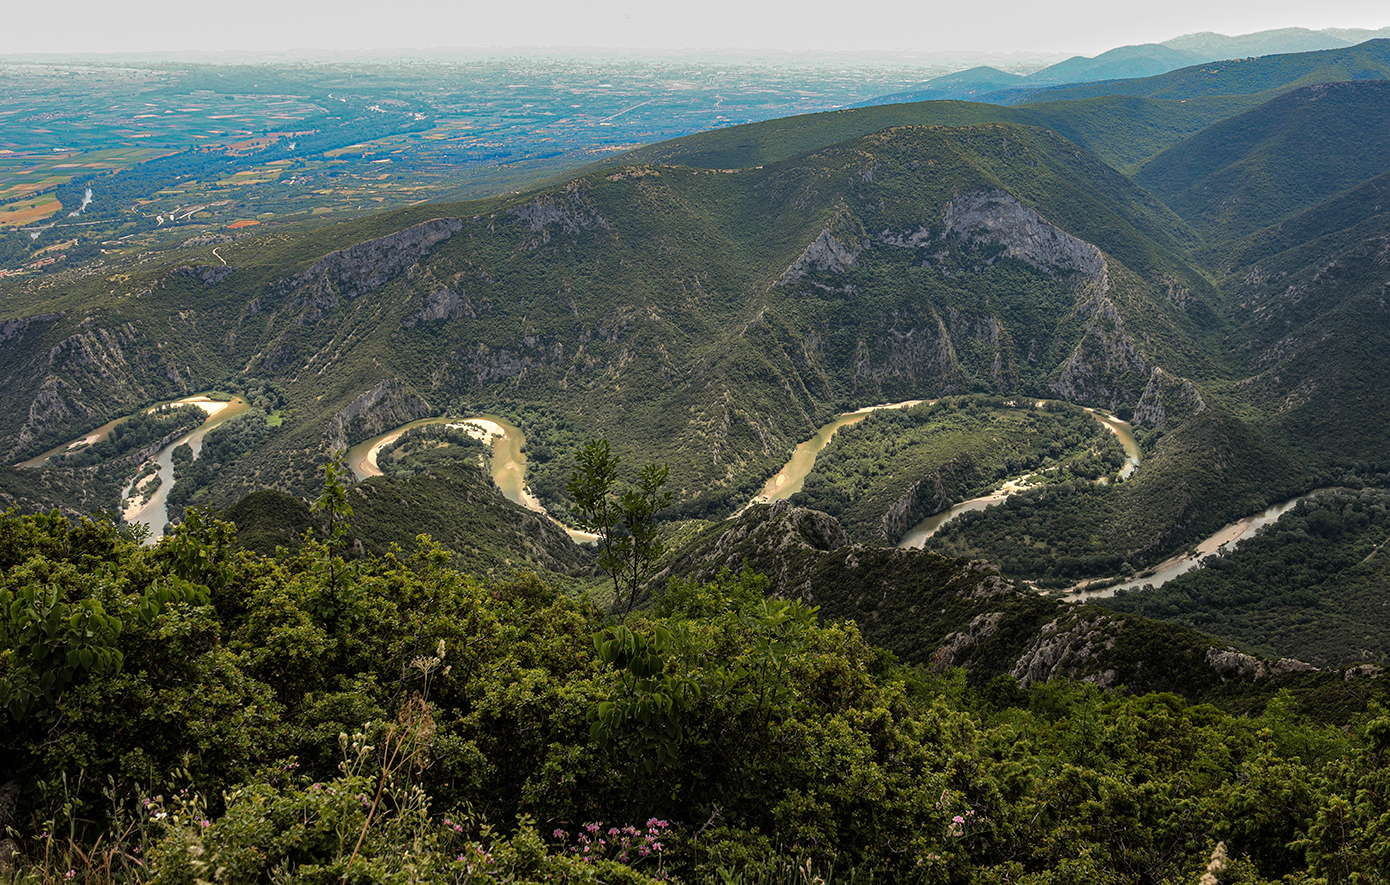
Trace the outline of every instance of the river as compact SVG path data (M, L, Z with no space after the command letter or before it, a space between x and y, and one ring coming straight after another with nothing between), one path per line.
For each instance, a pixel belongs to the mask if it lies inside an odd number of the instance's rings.
M796 446L789 461L772 477L764 485L761 491L743 509L754 504L767 503L788 498L803 489L805 479L814 465L817 456L828 444L839 429L861 422L875 411L890 409L908 408L929 401L925 400L910 400L902 402L872 406L841 414L829 423L823 426L808 440Z
M958 503L944 511L927 517L907 531L897 545L901 549L914 549L923 547L926 541L943 525L963 513L981 510L1002 502L1012 495L1029 487L1033 473L1007 480L997 490L986 495ZM1128 479L1140 465L1141 450L1130 424L1106 412L1084 406L1087 412L1117 437L1126 455L1126 460L1119 473L1119 479Z
M167 497L174 483L172 453L179 445L188 444L196 458L200 453L203 439L212 429L248 411L249 403L241 397L232 397L230 401L213 400L204 395L196 395L173 401L177 404L192 404L198 406L209 414L205 422L193 431L180 437L158 451L152 460L156 466L161 482L149 500L143 504L135 502L124 510L123 517L127 523L146 525L150 532L146 543L153 543L163 536L168 525ZM121 492L123 500L134 493L134 477Z
M1096 581L1084 582L1069 589L1064 598L1070 601L1086 601L1091 599L1111 597L1121 590L1138 589L1147 586L1157 587L1181 575L1200 567L1204 560L1236 545L1253 536L1263 527L1273 523L1296 506L1301 501L1322 490L1274 505L1261 512L1227 525L1198 544L1194 552L1188 552L1172 557L1156 566L1144 576L1103 588L1086 589Z
M507 419L494 415L482 415L469 418L441 417L421 419L401 426L351 447L347 453L348 464L357 480L383 475L376 460L382 449L412 429L431 424L443 424L469 430L491 448L490 472L493 480L506 498L535 512L550 517L540 501L527 490L525 483L526 458L522 451L526 442L525 434ZM552 517L578 544L596 540L596 535L570 528Z

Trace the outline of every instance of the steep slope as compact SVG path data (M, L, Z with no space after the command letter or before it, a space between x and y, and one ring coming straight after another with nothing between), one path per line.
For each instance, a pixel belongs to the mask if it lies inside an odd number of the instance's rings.
M1390 559L1384 545L1390 534L1390 494L1383 490L1332 489L1310 497L1261 533L1197 569L1158 587L1099 602L1107 608L1163 619L1238 641L1266 655L1295 657L1322 667L1368 663L1383 666L1390 661L1390 614L1383 602L1390 587Z
M1135 178L1210 238L1220 240L1245 235L1383 172L1390 164L1390 82L1349 82L1319 84L1289 92L1237 117L1217 123L1147 161Z
M1390 209L1390 171L1368 179L1348 190L1333 196L1275 224L1235 241L1214 243L1201 250L1207 264L1225 272L1238 268L1250 268L1262 260L1325 237L1343 235L1343 239L1359 225Z
M750 568L771 578L769 592L817 605L824 621L854 619L867 639L911 663L965 667L973 684L981 685L1000 675L1010 675L1024 684L1064 677L1145 690L1160 686L1190 697L1207 699L1238 694L1263 681L1294 678L1312 668L1297 661L1262 661L1189 629L1097 608L1058 602L1004 580L985 562L946 558L926 551L888 549L852 543L837 522L823 513L781 503L752 509L735 520L708 527L685 542L653 583L660 585L673 576L712 580L724 569Z
M1377 212L1362 222L1234 268L1225 286L1243 320L1231 333L1227 348L1248 367L1249 376L1230 387L1228 392L1266 415L1269 427L1327 471L1327 480L1339 480L1346 469L1371 478L1390 469L1390 454L1381 419L1390 403L1384 384L1385 353L1390 352L1390 310L1386 304L1386 275L1390 262L1390 212ZM1331 217L1353 218L1359 213L1339 211L1339 198L1296 220L1312 232ZM1348 197L1364 209L1367 189L1359 188Z

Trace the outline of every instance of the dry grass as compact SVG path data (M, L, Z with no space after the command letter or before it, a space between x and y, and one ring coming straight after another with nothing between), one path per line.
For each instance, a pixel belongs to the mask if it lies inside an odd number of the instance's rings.
M18 226L27 224L47 218L63 208L59 201L51 199L34 207L26 203L0 206L0 226Z

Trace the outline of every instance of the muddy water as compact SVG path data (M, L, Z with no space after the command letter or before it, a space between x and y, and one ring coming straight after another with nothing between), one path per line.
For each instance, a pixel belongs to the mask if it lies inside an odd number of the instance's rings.
M930 537L946 523L963 513L981 510L1005 500L1011 495L1028 488L1033 473L1008 480L997 490L987 495L961 502L946 510L928 517L917 524L906 533L897 545L900 549L921 548ZM1088 413L1119 438L1126 455L1126 462L1119 473L1120 479L1127 479L1140 464L1140 448L1130 424L1102 411L1086 408Z
M1141 451L1131 425L1105 412L1090 408L1084 409L1104 426L1117 436L1126 454L1126 462L1118 474L1121 480L1129 478L1138 467L1141 459Z
M1227 525L1197 545L1194 553L1185 553L1171 558L1157 565L1148 577L1141 577L1105 588L1090 590L1083 584L1071 589L1064 597L1072 602L1114 596L1118 591L1141 588L1150 585L1157 587L1181 575L1200 567L1204 560L1256 534L1259 529L1274 522L1314 492L1307 495L1274 505L1259 513Z
M350 469L359 481L368 477L383 475L376 461L381 450L411 429L431 424L446 424L476 432L477 437L491 446L490 472L494 482L506 498L537 513L550 516L537 499L525 487L526 458L522 451L526 440L522 431L506 419L495 415L483 415L469 418L438 417L414 421L351 447L346 454ZM570 528L557 521L575 542L593 541L597 536Z
M35 457L15 465L21 468L32 468L42 466L54 457L79 448L84 448L109 438L114 428L132 417L127 415L108 422L78 438L55 447ZM197 401L206 402L214 402L203 395L199 394L178 399L160 402L140 410L136 414L144 414L167 405L184 404L197 404Z
M196 458L200 453L203 439L212 429L248 411L249 403L241 397L235 397L229 402L214 401L205 396L198 395L174 401L179 404L195 404L209 412L209 416L201 426L159 450L152 460L156 464L161 483L147 504L129 506L124 513L125 522L132 524L138 523L146 525L151 530L147 543L153 543L163 536L168 525L167 497L174 482L173 473L172 450L187 442ZM130 496L133 491L133 479L122 492L123 498Z
M959 503L946 510L928 517L914 526L905 534L897 545L899 549L921 548L930 537L944 524L962 513L986 509L1005 500L1011 495L1028 488L1033 473L1006 481L996 492Z
M818 453L825 448L839 429L861 422L873 412L886 409L907 408L926 402L926 400L912 400L904 402L871 406L852 412L842 414L821 428L808 440L796 446L790 459L782 469L767 481L759 493L749 504L767 503L788 498L803 489L805 479L814 465Z

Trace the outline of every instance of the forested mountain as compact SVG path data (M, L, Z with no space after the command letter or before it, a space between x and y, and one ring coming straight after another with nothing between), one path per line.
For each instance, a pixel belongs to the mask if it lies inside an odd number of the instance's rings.
M350 445L392 426L463 403L542 403L576 434L608 434L621 451L672 462L682 502L718 512L746 498L787 449L830 415L849 405L980 390L1064 397L1113 408L1136 405L1156 365L1178 375L1214 372L1212 356L1197 342L1221 315L1219 296L1184 256L1192 235L1171 213L1120 175L1045 129L993 126L896 128L757 169L729 173L642 165L605 170L550 191L491 205L446 207L374 222L404 229L318 258L311 242L235 244L219 251L235 270L215 278L161 267L136 269L118 291L103 280L79 280L56 298L38 289L46 313L15 319L4 353L3 440L14 458L28 457L144 400L175 395L229 375L283 384L296 417L251 458L291 484L305 483L324 444ZM218 478L227 501L259 482L254 471L230 470Z

